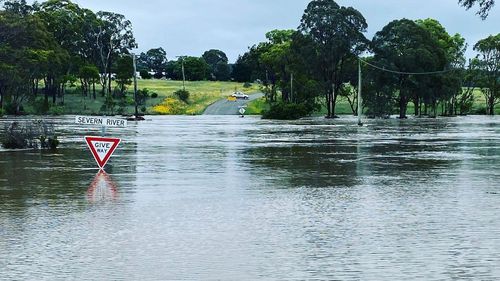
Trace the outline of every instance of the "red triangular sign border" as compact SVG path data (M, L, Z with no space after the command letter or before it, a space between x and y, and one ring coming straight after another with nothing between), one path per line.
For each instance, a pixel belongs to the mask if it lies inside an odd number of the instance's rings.
M101 169L103 169L110 158L120 143L122 139L115 138L95 137L87 136L86 135L85 140L93 156L100 168ZM105 155L104 159L100 159L100 158L95 148L92 144L93 141L109 142L113 143L113 144L107 154Z

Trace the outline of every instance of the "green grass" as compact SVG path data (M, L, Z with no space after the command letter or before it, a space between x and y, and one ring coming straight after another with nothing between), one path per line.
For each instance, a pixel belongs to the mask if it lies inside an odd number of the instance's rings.
M248 94L258 92L260 88L259 85L254 84L249 88L244 88L242 83L230 82L196 81L194 82L186 81L185 86L190 93L190 97L187 104L175 102L175 105L180 107L173 110L177 114L202 114L209 105L232 94L235 90L242 91ZM146 114L175 114L169 111L165 112L154 110L157 106L165 103L167 99L175 99L173 93L183 87L182 81L159 80L138 80L138 89L143 89L147 88L152 93L158 94L158 98L148 98L146 101ZM69 88L65 96L64 106L59 108L61 114L85 114L94 115L101 114L101 108L106 98L100 96L100 86L97 86L98 92L96 101L90 97L83 97L80 91L75 88ZM125 101L124 114L134 114L133 87L131 84L127 91ZM24 105L26 113L34 113L35 111L32 105ZM117 103L115 111L120 107Z
M266 101L265 97L264 97L251 101L247 106L245 115L261 115L264 110L268 110L269 109L269 105Z
M182 89L182 81L156 80L138 80L138 89L148 88L151 93L158 93L158 98L148 98L146 102L146 114L168 114L195 115L202 114L207 107L218 100L226 98L236 90L250 94L260 91L260 85L254 84L249 88L244 88L242 83L230 82L195 81L196 82L186 81L186 88L191 94L187 104L178 101L172 94L177 90ZM84 98L76 88L69 88L66 93L64 106L52 107L49 113L53 112L61 114L70 114L97 115L102 114L101 109L105 99L98 93L96 101L89 97ZM252 101L248 104L247 115L260 115L262 111L270 107L263 98ZM336 115L351 115L352 111L347 101L340 96L336 106ZM124 108L124 114L134 114L134 107L132 85L130 85L126 95L126 105ZM475 112L486 107L485 98L479 89L475 91L475 101L472 112ZM324 101L322 101L320 110L313 114L319 116L326 115L327 110ZM32 114L36 112L31 104L24 104L25 113ZM413 103L409 102L407 114L410 115L414 113ZM497 106L495 110L496 114L500 114L500 106ZM117 105L115 111L121 106ZM99 92L100 85L96 88ZM396 107L393 114L397 113ZM142 106L138 106L140 111Z

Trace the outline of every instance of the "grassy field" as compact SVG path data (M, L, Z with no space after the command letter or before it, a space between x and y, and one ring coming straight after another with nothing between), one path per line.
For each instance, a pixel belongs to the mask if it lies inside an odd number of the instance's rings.
M244 88L242 83L227 82L198 81L194 82L186 81L185 87L190 93L190 97L187 103L181 101L174 97L173 93L182 88L182 81L155 80L138 80L138 89L148 89L151 93L156 93L158 98L147 98L145 106L139 106L139 112L153 115L157 114L170 115L176 114L181 115L193 115L202 114L205 109L211 104L220 99L225 98L230 95L236 90L244 92L248 94L258 92L260 88L259 85L255 84L248 88ZM48 113L69 114L80 114L97 115L102 114L101 108L105 100L99 93L96 100L89 97L83 97L78 90L69 88L66 92L64 106L53 106ZM123 111L123 114L130 115L134 113L133 87L129 86L125 99L121 101L116 101L115 113ZM32 113L36 112L33 105L26 105L24 110L28 113Z
M242 91L248 94L260 92L260 85L254 84L248 88L244 88L242 83L228 82L218 82L206 81L186 82L186 88L191 94L187 104L174 97L173 93L182 88L182 81L154 80L138 80L138 89L148 89L152 93L159 95L155 98L148 98L144 106L139 106L139 112L152 115L197 115L202 114L207 107L218 100L225 98L237 90ZM104 113L101 109L105 99L98 94L98 98L94 100L88 97L84 98L76 88L69 88L65 97L65 101L64 106L52 106L48 114L69 114L100 115ZM117 102L114 113L129 115L134 114L134 104L132 86L129 86L129 89L124 100ZM262 111L270 107L262 97L249 103L246 114L251 115L260 115ZM351 115L352 111L346 99L340 97L336 106L336 115ZM479 89L475 91L475 101L472 112L481 112L486 106L484 96ZM24 107L26 113L32 114L36 113L35 106L27 103ZM326 115L326 108L323 103L321 110L313 114L319 116ZM407 114L411 115L414 111L412 103L409 103ZM500 114L500 106L496 106L495 114ZM393 114L396 114L398 109L396 107Z
M266 103L264 98L253 101L248 104L247 114L252 115L260 115L263 110L269 107ZM474 92L475 97L475 101L472 108L472 114L478 114L478 112L484 111L486 107L485 97L479 89ZM337 102L335 111L336 115L352 115L353 113L347 100L340 96ZM327 114L327 110L323 101L321 104L321 109L313 114L315 116L322 116ZM414 113L414 105L410 102L407 109L407 115L409 116ZM496 106L495 111L495 115L500 115L500 106ZM398 108L394 108L393 114L399 114ZM438 114L440 111L440 106L438 109Z

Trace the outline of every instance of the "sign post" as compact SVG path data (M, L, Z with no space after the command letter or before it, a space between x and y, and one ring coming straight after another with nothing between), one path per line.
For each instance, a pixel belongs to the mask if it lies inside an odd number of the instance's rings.
M92 154L100 169L103 170L105 166L116 149L122 140L118 138L108 138L104 137L107 127L122 128L127 127L127 121L122 119L118 119L102 117L95 117L75 116L75 123L79 125L89 125L100 126L102 127L101 131L102 137L85 136L85 140Z

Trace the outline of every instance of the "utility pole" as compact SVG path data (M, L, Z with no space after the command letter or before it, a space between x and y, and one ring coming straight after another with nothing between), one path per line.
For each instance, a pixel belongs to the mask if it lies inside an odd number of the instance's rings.
M136 61L136 57L134 53L132 53L133 62L134 76L134 91L135 109L135 114L136 120L139 116L138 110L137 93L137 72Z
M362 119L361 121L362 111L362 75L361 64L361 60L358 60L358 107L357 111L358 115L358 124L359 126L363 126Z
M181 59L182 70L183 82L183 89L185 92L185 75L184 60L184 56L178 56L176 57Z

